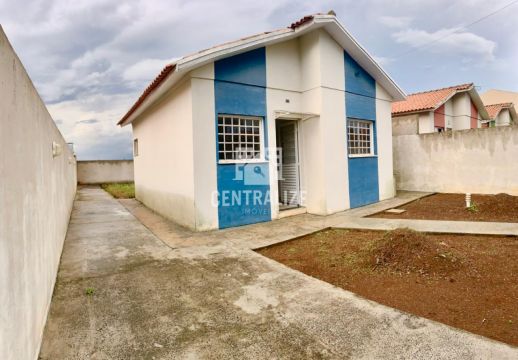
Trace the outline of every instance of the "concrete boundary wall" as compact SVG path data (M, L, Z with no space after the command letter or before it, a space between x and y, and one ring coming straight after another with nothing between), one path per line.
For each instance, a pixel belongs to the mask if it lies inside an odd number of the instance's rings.
M77 161L77 179L79 184L94 184L109 183L134 182L134 173L133 160L96 160L94 161Z
M76 163L73 155L51 117L0 26L0 240L0 353L2 359L37 359L56 278L59 263L76 189Z
M440 133L416 135L402 135L393 137L394 157L394 169L398 190L462 193L468 192L486 194L506 193L518 196L518 127L495 127L497 128L477 129Z

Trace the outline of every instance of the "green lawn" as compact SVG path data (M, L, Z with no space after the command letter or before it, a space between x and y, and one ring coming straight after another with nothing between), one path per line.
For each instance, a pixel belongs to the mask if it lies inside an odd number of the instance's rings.
M135 196L135 190L134 183L108 183L106 184L102 184L101 187L106 191L116 198L123 198L125 199L130 198L134 198Z

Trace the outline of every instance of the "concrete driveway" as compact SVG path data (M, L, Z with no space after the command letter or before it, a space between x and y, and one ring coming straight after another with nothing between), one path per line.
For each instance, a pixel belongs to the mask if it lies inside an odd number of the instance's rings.
M81 188L78 192L67 236L40 355L41 359L200 359L259 359L344 358L367 359L378 358L517 359L518 352L515 348L424 319L415 317L361 298L353 294L288 268L231 241L213 241L174 249L162 242L117 201L98 188Z

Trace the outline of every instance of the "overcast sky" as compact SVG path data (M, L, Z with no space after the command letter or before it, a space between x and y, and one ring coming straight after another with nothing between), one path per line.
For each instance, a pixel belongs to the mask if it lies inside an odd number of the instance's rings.
M511 0L374 0L306 1L272 0L221 1L209 0L146 0L125 2L118 0L42 0L38 1L0 0L0 22L67 141L74 142L79 159L112 159L131 158L131 140L130 127L121 129L115 125L147 85L167 62L191 52L244 36L286 26L304 15L333 9L342 23L377 60L407 93L473 81L481 91L492 88L518 91L518 41L517 34L518 3L470 27L462 27L511 2ZM454 33L439 41L434 40Z

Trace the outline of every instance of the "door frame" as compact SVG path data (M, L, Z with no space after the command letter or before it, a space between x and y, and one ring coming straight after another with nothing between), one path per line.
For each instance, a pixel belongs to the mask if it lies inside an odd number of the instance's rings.
M279 141L280 137L280 133L277 133L277 127L281 128L281 127L293 125L294 127L295 157L296 159L296 186L297 204L281 209L282 204L280 200L281 196L281 192L280 181L279 175L283 175L278 173L279 168L276 163L277 169L277 186L278 200L277 198L278 210L279 212L296 208L299 208L303 206L301 196L302 181L301 176L302 168L301 164L300 137L300 119L296 118L283 117L279 117L275 119L276 135L276 147L279 148L280 146ZM282 124L282 122L289 122L292 124Z

